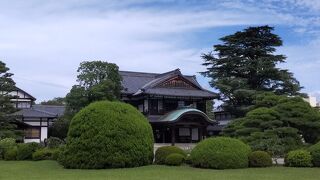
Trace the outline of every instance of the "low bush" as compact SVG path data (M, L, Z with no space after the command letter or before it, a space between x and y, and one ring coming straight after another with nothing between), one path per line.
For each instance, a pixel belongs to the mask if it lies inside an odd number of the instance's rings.
M177 153L173 153L173 154L168 155L165 160L165 164L171 166L179 166L184 162L185 156L182 155Z
M285 160L285 165L291 167L311 167L312 165L312 158L310 152L309 152L305 150L293 150L295 151L291 151L286 155Z
M57 160L60 152L60 149L56 148L57 149L43 148L42 149L38 149L37 151L32 154L32 159L36 161L43 160Z
M236 139L225 137L219 137L217 138L209 138L202 141L193 149L191 153L191 157L192 165L196 167L206 168L221 169L225 169L244 168L248 167L248 157L251 151L250 147L241 141Z
M318 167L320 167L320 142L318 142L318 143L312 146L308 149L310 152L311 153L313 166Z
M270 155L266 152L262 151L256 151L252 152L249 156L249 166L252 167L267 167L272 166L272 159Z
M14 148L16 145L16 140L12 138L6 138L1 140L0 141L0 159L3 159L4 157L5 152L10 149Z
M16 146L10 149L7 149L4 154L4 160L9 161L16 160L17 154L17 148Z
M66 143L62 140L56 137L51 137L47 139L47 147L50 148L57 148L65 144Z
M17 153L17 160L30 160L32 159L32 155L36 150L40 148L40 144L33 142L31 143L24 143L18 144Z
M180 154L184 157L188 156L187 155L181 148L174 146L165 146L158 148L155 153L155 163L158 164L165 164L166 158L171 154Z

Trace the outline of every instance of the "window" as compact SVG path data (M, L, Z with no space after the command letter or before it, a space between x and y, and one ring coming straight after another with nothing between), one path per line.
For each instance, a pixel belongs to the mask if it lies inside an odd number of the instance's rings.
M30 127L26 129L25 132L25 138L29 139L36 138L40 138L40 127Z

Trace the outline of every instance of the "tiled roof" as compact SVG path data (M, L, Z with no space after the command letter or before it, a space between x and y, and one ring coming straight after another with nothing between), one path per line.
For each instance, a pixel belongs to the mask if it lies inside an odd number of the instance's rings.
M35 105L30 108L24 109L14 113L13 115L17 116L30 117L47 118L56 118L62 116L65 110L65 107L63 106L59 106L41 105Z
M133 72L125 71L120 71L120 75L122 76L122 85L124 88L121 93L134 95L145 94L161 95L176 96L181 96L204 97L216 97L216 94L207 90L203 89L197 81L195 76L190 76L182 75L179 69L160 74L156 73ZM155 86L174 76L179 76L183 78L193 84L193 85L199 89L193 89L171 88L158 88Z

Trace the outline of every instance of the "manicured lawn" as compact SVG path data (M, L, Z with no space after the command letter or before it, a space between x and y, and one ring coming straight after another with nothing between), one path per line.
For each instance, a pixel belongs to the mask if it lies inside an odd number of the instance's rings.
M186 166L176 167L158 166L154 165L137 168L125 169L93 170L70 170L64 169L54 161L41 161L37 162L27 161L0 161L0 179L8 180L13 179L39 179L43 180L54 179L54 180L61 179L117 179L131 179L135 180L150 179L156 179L163 180L172 179L195 180L199 179L236 180L280 180L298 180L319 179L320 175L320 168L296 168L278 167L255 169L222 170L217 170L197 169Z

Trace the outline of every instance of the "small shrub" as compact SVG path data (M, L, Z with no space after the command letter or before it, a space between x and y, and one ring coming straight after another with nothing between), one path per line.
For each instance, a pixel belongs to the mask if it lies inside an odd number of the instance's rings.
M43 149L38 149L37 151L32 154L32 159L36 161L43 160L57 160L59 155L60 151L58 148L54 149L46 148L41 148Z
M17 154L17 148L16 146L12 148L5 151L4 156L4 160L9 161L16 160Z
M206 168L221 169L227 169L244 168L248 167L248 156L251 151L250 147L241 141L236 139L225 137L219 137L217 138L209 138L202 141L193 149L191 153L191 157L192 165L196 167Z
M174 146L165 146L158 148L155 153L155 163L158 164L165 164L165 161L168 155L173 154L173 153L180 154L184 157L188 156L187 155L181 148Z
M185 159L185 163L191 165L192 163L190 154L188 155L187 155Z
M4 155L7 150L11 149L16 146L16 140L12 138L7 138L0 140L0 159L4 158Z
M309 148L310 154L311 152L313 166L318 167L320 167L320 142L318 142L318 143L314 145Z
M177 153L172 153L174 154L170 154L166 157L165 162L165 164L171 166L179 166L184 162L185 156L182 155Z
M130 105L125 103L117 102L100 101L91 104L83 109L72 118L69 130L66 145L58 160L65 168L92 169L115 168L136 167L151 164L153 160L153 145L154 140L151 126L147 119L137 109Z
M291 167L311 167L312 165L312 158L310 152L309 152L305 150L293 150L295 151L291 151L286 155L285 160L285 165Z
M30 160L32 159L32 155L36 150L40 148L40 144L33 142L31 143L26 143L18 144L17 153L17 160Z
M51 137L47 139L47 147L50 148L57 148L65 144L64 141L56 137Z
M272 159L270 155L266 152L262 151L254 151L256 152L252 152L249 156L249 166L252 167L267 167L272 166Z

